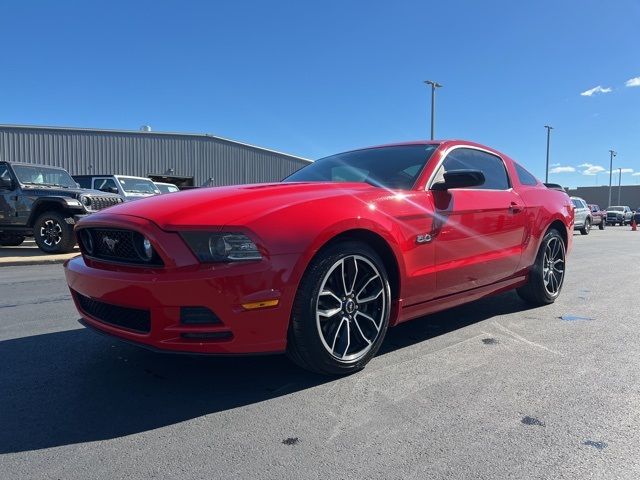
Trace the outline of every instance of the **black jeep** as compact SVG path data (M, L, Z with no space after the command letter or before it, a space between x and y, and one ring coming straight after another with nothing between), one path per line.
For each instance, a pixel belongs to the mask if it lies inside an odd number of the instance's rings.
M39 248L46 253L65 253L73 250L75 243L75 237L73 233L74 223L81 217L88 214L122 202L121 196L93 190L81 189L65 169L56 167L4 161L0 161L0 246L16 246L21 244L27 236L33 236Z

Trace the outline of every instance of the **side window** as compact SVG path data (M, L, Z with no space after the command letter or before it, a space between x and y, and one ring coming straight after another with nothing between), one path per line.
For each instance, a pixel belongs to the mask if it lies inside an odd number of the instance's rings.
M79 184L81 188L85 188L87 189L91 188L91 180L90 178L82 177L77 177L79 178L74 177L74 180Z
M8 180L12 179L11 178L8 169L7 165L0 165L0 178Z
M479 150L464 148L458 148L449 153L438 170L435 176L435 182L444 181L444 173L452 170L469 169L482 171L485 177L485 183L474 189L483 189L506 190L510 188L510 184L503 161L497 156Z
M521 184L535 186L538 182L535 176L534 176L523 167L517 163L514 162L514 164L518 178Z
M94 181L94 188L98 190L105 191L107 191L112 188L117 190L117 187L114 180L112 179L97 179L95 180Z

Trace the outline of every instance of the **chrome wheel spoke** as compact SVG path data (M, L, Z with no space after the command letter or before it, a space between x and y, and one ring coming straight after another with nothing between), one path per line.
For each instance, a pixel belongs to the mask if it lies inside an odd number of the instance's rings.
M355 317L356 318L359 316L361 316L370 321L374 326L379 333L380 327L372 317L362 312L356 312Z
M381 296L383 292L383 289L380 289L377 294L361 299L357 296L356 299L360 304L368 303L375 300Z
M357 319L357 315L356 315L353 320L354 324L355 324L357 329L364 340L370 345L372 344L371 340L368 339L363 332Z
M336 308L323 310L319 309L317 310L318 314L319 315L326 318L330 318L341 312L342 308L343 307L338 307Z

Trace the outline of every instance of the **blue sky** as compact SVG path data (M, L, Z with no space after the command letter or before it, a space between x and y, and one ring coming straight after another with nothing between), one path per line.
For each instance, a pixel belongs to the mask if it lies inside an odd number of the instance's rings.
M592 1L374 1L273 2L30 1L4 2L0 9L0 123L73 126L137 130L144 123L159 131L210 133L311 158L368 145L428 137L429 91L421 81L434 78L445 86L438 90L436 138L469 138L508 153L543 179L546 141L545 124L553 125L551 154L552 172L549 179L567 186L608 184L608 149L618 151L613 167L634 170L622 175L623 184L640 183L640 143L640 86L624 86L640 74L638 35L640 4L638 0ZM584 175L589 166L600 175ZM580 94L600 86L591 96Z

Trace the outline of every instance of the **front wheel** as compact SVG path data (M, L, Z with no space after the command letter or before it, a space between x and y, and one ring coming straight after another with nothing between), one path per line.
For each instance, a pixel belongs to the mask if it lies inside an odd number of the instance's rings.
M54 211L46 212L38 217L34 224L34 238L37 245L43 252L52 254L67 253L72 251L75 245L75 238L73 232L73 226L67 223L63 215Z
M531 268L527 284L517 289L517 292L522 299L534 305L546 305L554 302L559 295L564 281L566 252L565 244L559 232L555 229L551 229L545 234L539 250L534 264Z
M379 255L365 244L353 241L344 241L333 245L320 252L307 268L298 290L294 304L288 338L287 353L291 360L303 368L325 375L344 375L362 369L378 351L384 339L389 323L391 295L387 274Z

